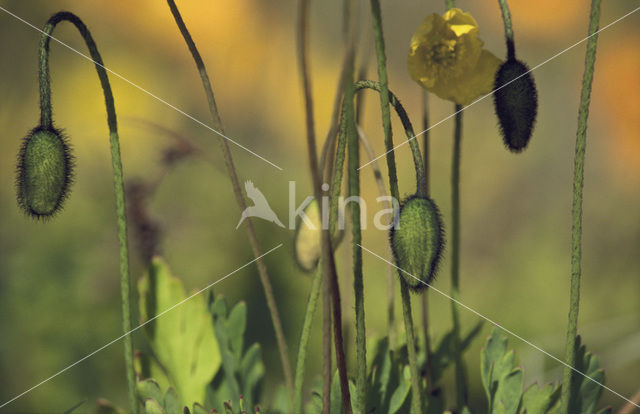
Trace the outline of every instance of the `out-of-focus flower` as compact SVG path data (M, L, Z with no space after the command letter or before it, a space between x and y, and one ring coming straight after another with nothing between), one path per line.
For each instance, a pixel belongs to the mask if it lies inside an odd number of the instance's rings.
M444 99L463 105L469 104L475 99L493 89L495 75L502 61L490 52L483 48L483 42L478 37L478 26L473 16L454 7L443 15L433 14L427 17L418 28L412 37L408 59L408 68L411 78L427 90Z

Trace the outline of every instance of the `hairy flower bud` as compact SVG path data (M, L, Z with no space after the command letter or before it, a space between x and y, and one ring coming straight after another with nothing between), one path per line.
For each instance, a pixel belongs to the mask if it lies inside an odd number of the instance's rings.
M427 284L431 283L437 271L444 245L444 236L443 223L437 206L429 197L414 195L405 200L401 207L398 222L390 231L391 246L397 266L401 269L400 275L412 290L417 291L427 288Z
M500 68L496 75L494 87L494 107L499 121L504 143L511 152L520 152L525 149L531 137L537 113L537 93L534 80L527 66L518 60L509 58Z
M36 218L42 218L51 216L59 210L68 193L73 173L73 161L68 144L60 131L53 128L47 128L37 127L29 133L25 139L18 155L17 176L17 198L19 206L28 214Z

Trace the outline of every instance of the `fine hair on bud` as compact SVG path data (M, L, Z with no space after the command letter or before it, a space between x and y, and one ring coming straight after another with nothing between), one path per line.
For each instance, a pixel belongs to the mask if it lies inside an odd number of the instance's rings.
M390 229L390 240L393 254L397 265L400 269L399 274L410 289L415 292L419 292L427 288L436 275L443 251L445 242L443 222L437 205L428 196L412 195L402 203L397 224Z
M531 137L537 114L538 103L537 98L537 92L534 80L527 66L516 58L510 58L500 67L496 75L494 86L494 106L499 122L504 143L510 151L517 153L523 151L527 146Z
M50 217L60 210L64 201L68 195L73 176L73 157L69 146L61 131L54 128L45 128L38 126L27 135L24 140L18 155L16 184L18 205L26 214L39 219Z

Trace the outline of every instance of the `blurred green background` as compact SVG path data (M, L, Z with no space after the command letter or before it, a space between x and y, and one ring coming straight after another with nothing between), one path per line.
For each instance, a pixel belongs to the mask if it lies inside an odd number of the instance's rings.
M8 400L121 334L118 262L110 155L103 97L92 63L52 41L51 64L54 118L71 138L77 162L76 179L64 210L52 221L36 223L16 208L14 184L15 160L22 138L38 121L37 57L40 33L0 10L0 403ZM465 111L462 171L462 224L461 301L558 357L563 358L569 284L571 188L577 110L585 50L583 43L535 71L541 109L529 150L516 156L503 149L490 98ZM640 14L634 14L600 35L588 135L584 213L584 265L579 329L588 348L601 356L609 387L628 397L640 388L640 98ZM298 203L311 192L304 137L302 95L295 57L296 1L190 0L177 3L207 64L228 136L284 168L282 172L232 145L233 153L241 180L253 180L285 223L288 209L288 181L296 181ZM194 158L179 164L163 179L148 207L153 218L162 226L161 253L189 290L205 286L253 259L244 230L234 231L239 215L214 134L123 81L111 76L120 127L125 178L151 179L161 170L162 153L176 141L145 123L171 129L196 144L210 163ZM194 65L163 1L96 0L92 2L13 0L0 5L40 28L53 12L66 9L78 14L91 29L107 67L208 124L207 106ZM90 412L100 396L125 406L126 394L122 345L118 342L3 408L2 412L60 412L84 398L89 400L78 412ZM589 1L510 0L519 57L532 67L585 37ZM341 0L312 1L311 61L318 137L326 136L342 55ZM444 11L443 2L403 0L382 2L391 87L404 104L417 130L421 131L421 91L406 73L406 56L411 34L428 13ZM311 279L297 269L291 254L293 231L256 221L263 251L282 243L286 246L266 257L293 361ZM214 291L234 301L247 300L249 312L248 341L263 344L267 369L264 402L282 379L273 332L256 270L252 265L215 287ZM432 129L432 193L449 226L452 120ZM386 268L377 258L364 253L367 330L369 339L386 335ZM497 2L461 0L456 4L476 17L486 48L504 57L503 30ZM559 380L561 365L518 340L509 338L525 371L526 384ZM353 313L349 239L337 251L349 361L354 365ZM385 255L387 235L371 226L377 192L370 168L361 170L362 188L370 208L364 246ZM486 323L481 337L466 356L475 413L485 406L479 375L479 348L490 327ZM383 149L378 97L366 92L363 125L379 155ZM369 59L368 77L376 79L368 1L360 3L361 27L358 60ZM431 292L432 337L437 341L451 327L450 300ZM409 147L397 150L401 193L414 192ZM634 0L621 0L603 3L601 27L638 6ZM320 318L316 320L308 362L309 380L320 375ZM84 53L86 48L72 27L62 24L53 35ZM453 106L432 96L430 116L434 123L450 114ZM446 292L449 288L448 251L435 286ZM137 278L145 269L136 250L132 250L132 276ZM478 317L461 309L465 331L478 322ZM605 390L602 402L621 407L623 401ZM399 123L394 120L396 142L404 138Z

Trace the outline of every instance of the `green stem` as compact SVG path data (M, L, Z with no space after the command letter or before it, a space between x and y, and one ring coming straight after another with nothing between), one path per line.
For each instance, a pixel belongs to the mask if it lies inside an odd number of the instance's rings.
M452 215L451 238L451 297L455 300L451 302L451 306L453 323L453 350L455 361L456 393L457 405L460 410L467 404L467 388L465 374L465 369L461 351L459 311L456 302L459 298L459 273L460 251L460 166L462 131L462 118L461 105L456 105L454 109L456 113L455 120L453 153L451 178L452 192Z
M387 89L387 102L393 106L397 114L400 119L406 134L412 153L416 175L416 193L423 194L425 187L425 172L418 142L415 138L415 134L409 118L404 108L393 92ZM369 89L374 90L382 94L382 85L378 82L368 80L365 80L355 83L355 90L359 91L363 89ZM391 140L388 147L392 150L387 149L387 156L393 153L393 141ZM393 185L391 186L392 197L394 192ZM397 177L395 183L396 191L398 191L397 186ZM395 172L392 175L397 176ZM393 168L396 167L394 162Z
M574 166L572 217L572 240L570 302L566 343L564 379L562 389L562 413L572 413L576 410L571 403L574 399L572 393L576 377L571 368L576 366L576 342L580 295L581 264L582 256L582 210L586 140L586 133L591 91L593 78L598 36L597 32L599 23L601 0L592 0L591 5L590 20L588 33L589 37L586 53L585 64L578 117L578 125L576 139Z
M427 383L427 389L430 393L434 386L433 382L432 355L431 344L429 332L429 318L428 301L429 289L424 289L421 298L421 311L426 360L425 365L425 376ZM423 91L422 95L423 101L423 151L424 185L424 194L429 197L430 187L429 183L430 155L430 141L429 118L429 95L427 91Z
M460 164L462 132L462 105L455 105L455 114L454 141L451 180L452 190L452 210L451 251L451 297L455 300L459 300L459 276L460 222ZM453 300L451 304L453 324L453 350L455 362L456 392L457 405L460 410L467 405L467 389L464 366L461 351L460 326L458 308ZM455 7L455 0L445 0L447 10Z
M393 106L401 120L411 148L416 172L417 188L417 193L422 194L424 187L424 168L418 144L410 121L406 112L394 94L380 82L368 81L358 81L355 86L356 91L366 88L378 91L381 96L386 94L386 114L390 116L389 103ZM411 373L412 397L412 405L414 413L420 413L422 405L422 394L419 381L419 372L415 353L416 345L413 329L413 322L411 310L411 300L406 284L401 280L401 287L403 311L407 341L407 346L409 350L409 361ZM385 141L389 171L391 195L398 200L399 192L395 162L389 162L390 157L393 157L393 142L390 127L390 119L388 119L389 131L389 139ZM372 0L372 6L375 21L379 19L380 10L378 0Z
M362 242L361 225L359 168L359 139L355 127L353 92L353 77L350 81L350 96L345 94L344 109L345 117L343 121L346 125L348 140L348 179L349 187L348 196L354 199L350 204L352 225L353 261L353 267L356 325L356 346L357 374L356 378L357 400L356 409L358 413L363 414L366 409L365 405L366 399L366 344L363 277L362 264L362 250L360 246Z
M419 382L419 372L417 366L416 345L411 307L411 301L409 289L406 283L402 278L400 282L403 313L406 333L409 362L411 374L412 396L412 414L417 414L422 413L422 407L421 388Z
M508 59L515 59L515 49L513 32L510 11L506 0L498 0L501 9L504 26L505 34L507 49L507 55Z
M313 318L315 314L322 283L322 267L319 265L313 279L306 310L301 334L299 344L299 348L295 373L294 390L294 404L293 412L297 414L302 414L303 390L303 385L305 370L305 363Z
M319 201L323 196L322 183L322 170L318 166L313 109L313 101L311 91L311 84L308 66L308 18L309 0L301 0L299 11L298 30L298 57L304 95L307 144L310 169L315 199ZM321 228L321 263L324 279L329 282L330 293L332 301L334 332L334 342L336 350L336 360L339 373L343 404L346 413L350 413L351 405L342 333L342 322L337 275L331 242L331 236L330 229ZM330 403L328 381L325 377L323 384L323 411L328 411ZM319 202L320 217L323 217L322 204ZM353 67L348 69L348 76L353 76Z
M286 385L291 398L293 398L293 382L287 346L272 287L264 261L260 259L262 252L251 219L247 217L246 226L254 257L258 258L257 263L258 270L274 329ZM169 8L193 58L200 75L201 79L208 102L210 112L216 129L224 135L224 129L217 107L211 83L206 68L197 48L181 16L174 0L167 0ZM231 181L235 197L240 210L246 209L246 203L242 191L228 143L224 138L220 137L219 141L221 146L227 172Z
M116 115L113 96L108 77L101 56L89 31L83 22L74 14L67 12L61 12L52 16L45 25L40 45L40 70L39 74L40 84L41 123L43 127L52 127L51 100L49 65L49 55L51 34L58 23L65 21L72 23L81 34L89 50L91 57L94 62L104 95L107 113L107 118L110 135L110 143L116 203L116 211L119 246L122 311L122 326L124 334L124 352L128 389L129 402L131 411L136 413L138 409L135 391L135 374L133 364L133 347L131 335L132 317L133 313L129 271L127 229L123 175Z
M395 349L396 339L395 304L393 286L395 268L390 264L387 267L387 312L388 330L389 342L391 349ZM383 176L377 161L374 150L370 143L370 141L362 129L358 125L358 133L361 144L364 149L371 164L371 168L373 176L378 188L379 196L387 200L388 196L385 186ZM387 204L388 208L393 208L393 204L390 200ZM358 97L362 101L365 95L359 94ZM389 246L389 256L393 255Z
M389 179L390 183L396 183L395 188L391 187L391 196L400 201L400 196L397 190L397 175L395 161L395 155L393 151L392 135L389 104L388 89L388 80L386 64L386 57L383 33L381 12L379 0L371 0L371 6L373 21L373 27L375 35L375 39L377 59L377 65L380 88L380 98L383 128L385 138L386 158L387 162Z

